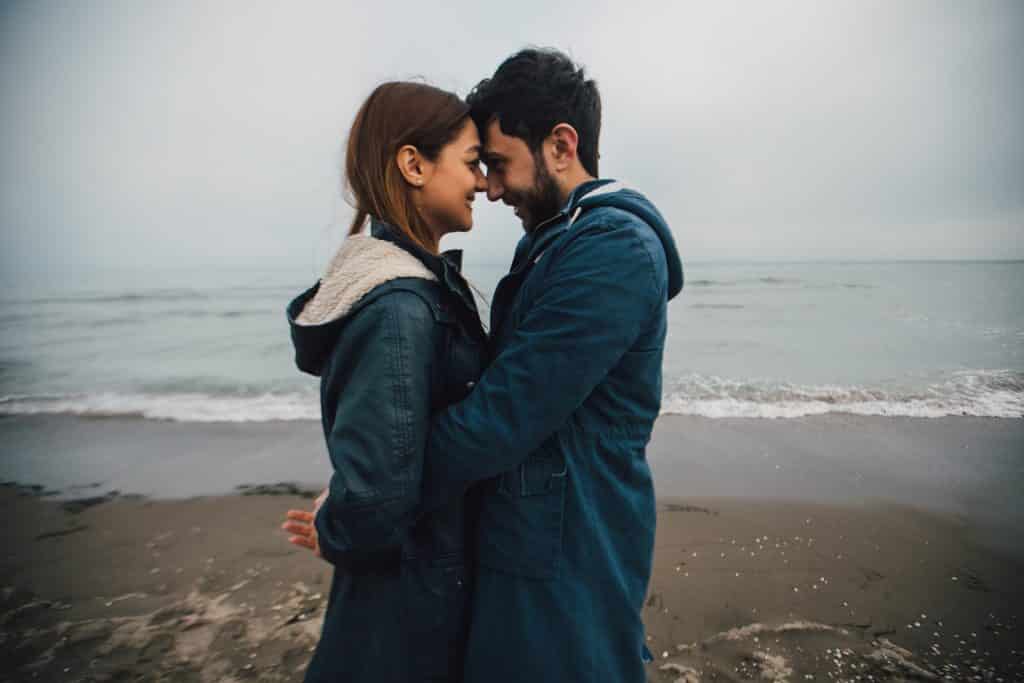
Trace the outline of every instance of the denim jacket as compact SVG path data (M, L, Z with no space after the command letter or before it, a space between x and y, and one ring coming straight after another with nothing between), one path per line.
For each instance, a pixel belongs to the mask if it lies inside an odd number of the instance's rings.
M327 497L315 520L322 556L335 567L321 638L306 674L306 681L460 681L468 611L467 597L472 578L467 558L472 552L476 513L472 495L454 497L422 518L415 514L420 498L424 449L432 415L468 394L486 363L486 340L472 296L459 271L460 253L436 256L422 250L389 225L374 220L370 234L348 238L321 281L292 301L287 310L298 368L321 378L322 425L333 470Z

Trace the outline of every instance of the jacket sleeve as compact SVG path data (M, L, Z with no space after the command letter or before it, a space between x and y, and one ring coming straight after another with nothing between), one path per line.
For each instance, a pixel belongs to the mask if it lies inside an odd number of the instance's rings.
M412 292L396 291L380 297L355 314L338 341L323 372L323 410L333 412L333 424L327 436L327 447L333 468L327 497L316 516L315 523L322 556L333 564L352 565L398 551L413 519L411 515L419 502L423 452L430 416L431 373L434 360L434 323L428 303Z
M467 399L445 410L433 423L425 452L423 513L461 494L472 483L501 474L519 465L575 411L632 346L658 306L665 300L665 285L654 257L632 227L585 227L557 253L540 256L554 259L543 282L539 284L540 294L524 313L517 327Z

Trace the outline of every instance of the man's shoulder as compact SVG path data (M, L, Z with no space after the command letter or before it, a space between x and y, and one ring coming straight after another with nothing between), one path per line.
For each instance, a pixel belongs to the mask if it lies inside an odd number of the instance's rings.
M602 205L584 210L568 231L568 242L582 237L597 244L601 242L601 236L607 236L611 242L617 239L628 239L646 247L660 247L660 241L656 230L640 215L620 206Z
M622 207L609 205L601 205L583 211L573 227L579 229L599 229L603 228L607 230L622 229L637 230L643 228L652 228L641 216Z
M666 258L664 246L656 228L647 221L644 216L621 205L601 205L587 208L579 216L567 232L563 246L583 258L602 258L613 259L625 268L627 262L635 262L637 266L652 272L656 281L662 281L666 267Z
M664 221L654 205L645 195L635 188L616 181L610 181L585 195L579 201L577 208L580 212L576 222L580 227L589 226L603 227L607 229L622 228L637 230L654 227L648 221Z

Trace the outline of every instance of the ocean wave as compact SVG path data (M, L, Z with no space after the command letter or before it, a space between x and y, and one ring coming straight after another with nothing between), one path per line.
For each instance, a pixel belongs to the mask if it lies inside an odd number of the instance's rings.
M697 375L691 375L672 384L663 399L662 414L695 415L714 418L746 417L751 418L792 418L833 413L863 415L932 418L955 416L1014 418L1024 417L1024 373L1010 370L958 371L945 380L920 388L888 389L826 385L815 386L765 381L740 381Z
M813 386L764 381L738 381L694 374L667 384L661 414L695 415L713 418L794 418L832 413L929 418L961 416L1004 418L1024 418L1024 373L1006 370L961 372L923 388L902 390L827 385ZM320 419L319 402L315 386L306 391L260 391L253 387L210 384L201 391L182 391L180 383L168 383L133 393L106 392L97 394L17 395L0 397L0 415L61 414L92 417L132 417L187 422L258 422Z
M776 277L767 276L732 279L702 279L686 280L685 287L691 288L704 288L750 286L786 287L802 289L874 289L875 285L864 283L844 281L809 281L796 278Z
M41 313L34 311L20 312L0 314L0 327L24 323L26 322L48 317L52 314L45 313Z
M88 395L19 395L0 397L0 415L17 415L58 414L88 417L131 417L186 422L262 422L282 420L320 420L320 410L316 392L268 393L252 395L219 395L204 393L110 393Z
M234 319L252 317L263 317L281 314L277 309L267 308L257 308L259 309L221 310L186 309L149 312L145 315L127 315L96 319L82 323L84 327L94 328L157 323L166 319Z
M15 300L14 303L37 304L71 304L94 303L145 303L153 301L165 302L170 301L205 300L210 298L209 294L193 289L155 289L136 292L129 292L106 294L86 294L67 296L42 297L24 300Z

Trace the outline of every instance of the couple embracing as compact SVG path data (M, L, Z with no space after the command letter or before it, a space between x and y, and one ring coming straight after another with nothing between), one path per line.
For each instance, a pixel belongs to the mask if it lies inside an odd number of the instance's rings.
M359 109L348 139L344 173L357 210L350 233L321 280L287 307L298 368L321 377L322 424L334 474L312 511L289 511L285 529L335 567L321 636L305 681L530 681L644 681L646 652L641 610L651 570L656 518L654 490L644 451L659 411L667 303L682 287L682 267L667 224L645 196L597 174L601 107L597 86L568 57L556 51L529 49L513 55L463 99L418 82L381 84ZM479 191L514 208L525 232L493 297L489 333L482 327L470 287L460 273L461 253L438 250L443 235L471 229L473 199Z

